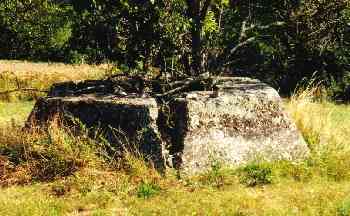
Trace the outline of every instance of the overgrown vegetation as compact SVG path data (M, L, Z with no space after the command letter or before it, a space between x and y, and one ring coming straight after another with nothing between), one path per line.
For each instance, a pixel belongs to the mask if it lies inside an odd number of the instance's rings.
M188 177L181 175L174 170L169 170L162 176L140 159L130 154L125 155L126 163L118 167L112 157L105 157L106 152L98 141L90 139L85 133L74 134L53 124L49 129L49 133L34 131L30 133L21 129L22 125L31 108L33 103L19 93L12 102L2 101L0 107L0 215L116 215L120 214L143 215L194 215L322 215L349 215L350 167L350 142L348 138L350 131L350 107L346 105L338 105L327 100L326 91L318 87L311 87L295 94L285 105L305 137L311 150L311 156L305 160L295 163L284 161L272 162L256 161L235 169L226 167L214 159L210 170L196 176ZM62 67L60 76L53 74L57 79L80 79L78 74L71 75L71 66ZM53 79L50 74L32 73L28 71L28 77L45 77L40 85L48 85ZM28 86L34 86L38 79L27 79ZM22 70L33 68L37 64L29 65ZM49 71L53 65L44 67Z
M350 14L349 1L305 0L234 1L224 0L125 0L121 1L105 0L33 0L29 1L1 0L0 5L0 58L38 61L71 63L71 65L0 60L0 215L227 215L350 215L350 106L336 104L331 100L346 101L350 100L349 49L349 32ZM161 175L141 159L131 154L124 154L124 164L106 152L103 141L90 139L83 130L79 134L53 124L45 132L23 130L23 124L33 105L33 101L44 94L53 83L60 81L96 79L117 73L119 69L127 73L158 78L167 81L182 80L209 72L209 75L241 75L259 78L279 89L280 93L288 95L294 92L298 84L319 83L295 93L286 103L286 107L297 124L309 146L311 153L308 158L300 162L278 161L274 162L256 161L234 168L228 168L215 159L208 171L193 177L184 176L174 170L169 170Z
M192 0L147 0L143 1L129 0L123 1L101 0L74 1L70 0L34 0L28 1L4 0L0 3L0 59L25 59L47 61L63 61L67 63L92 63L112 62L124 71L135 72L142 75L148 72L157 73L161 76L170 76L175 79L181 79L208 71L213 74L245 75L259 78L271 84L285 94L291 94L298 83L304 79L308 80L315 76L326 85L333 88L333 97L343 101L349 99L349 2L345 0L332 1L322 0L271 0L267 1Z

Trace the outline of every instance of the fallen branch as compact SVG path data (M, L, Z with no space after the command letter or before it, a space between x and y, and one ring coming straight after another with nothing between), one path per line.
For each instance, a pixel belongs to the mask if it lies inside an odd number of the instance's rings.
M177 81L168 84L170 88L171 87L178 86L166 92L159 94L155 94L156 97L166 97L171 96L178 93L183 91L188 88L189 88L193 85L198 84L202 82L211 82L211 78L209 73L202 73L198 78L192 79L189 78L185 80L181 81Z
M161 94L155 94L156 97L165 97L176 94L177 93L178 93L187 88L193 84L196 83L196 80L189 80L184 82L182 82L184 83L180 86L176 88L172 89L171 90Z

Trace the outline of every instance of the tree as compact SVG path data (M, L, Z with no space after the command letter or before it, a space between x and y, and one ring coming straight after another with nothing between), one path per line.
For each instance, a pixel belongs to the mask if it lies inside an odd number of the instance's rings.
M192 70L191 74L196 75L200 74L203 70L202 53L202 45L201 34L203 26L203 23L206 17L209 7L212 2L212 0L187 0L188 11L188 15L192 22L191 34L192 38Z
M62 60L62 56L69 62L82 62L78 59L84 59L89 63L100 63L106 60L114 62L122 66L124 71L128 69L142 73L150 70L165 72L177 80L207 72L217 75L223 72L233 75L255 77L286 91L293 91L297 83L316 74L321 79L341 81L346 71L350 71L349 36L349 0L332 1L324 0L207 0L87 0L2 0L0 4L0 54L2 58L22 58L40 60Z
M70 8L65 6L60 6L50 2L49 0L37 0L27 1L23 0L19 1L8 0L0 1L0 55L7 55L2 57L12 58L41 59L48 59L55 58L54 56L61 55L60 50L63 50L68 43L70 36L70 30L69 16Z

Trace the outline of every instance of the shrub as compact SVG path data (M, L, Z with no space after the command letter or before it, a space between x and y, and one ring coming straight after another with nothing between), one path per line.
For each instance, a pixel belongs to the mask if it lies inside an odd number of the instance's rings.
M251 163L253 164L249 164L244 167L239 169L238 172L240 179L240 183L241 183L249 187L252 187L260 185L264 185L272 183L272 171L271 167L270 167L265 164Z
M160 192L160 190L161 190L159 186L153 183L148 183L142 182L138 187L137 192L137 196L140 198L148 198Z
M87 57L86 55L82 54L75 50L70 50L67 56L66 57L65 62L71 64L82 64L86 63Z

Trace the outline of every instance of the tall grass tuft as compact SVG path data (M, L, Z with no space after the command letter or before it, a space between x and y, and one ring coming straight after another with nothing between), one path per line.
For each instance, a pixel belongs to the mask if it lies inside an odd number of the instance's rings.
M0 128L0 150L1 160L0 164L1 170L0 181L0 185L21 184L29 183L33 181L47 181L62 177L71 175L81 167L96 165L99 161L95 154L96 149L93 141L88 138L84 133L78 135L70 133L67 129L58 127L56 124L52 124L47 131L25 131L20 127L14 125Z
M287 108L301 131L311 150L311 157L307 162L313 169L316 172L320 175L335 180L344 180L350 178L350 156L350 141L349 137L350 131L350 121L346 120L350 118L350 108L344 105L337 105L325 99L326 98L323 93L326 92L321 86L314 86L298 92L292 96L287 106Z

